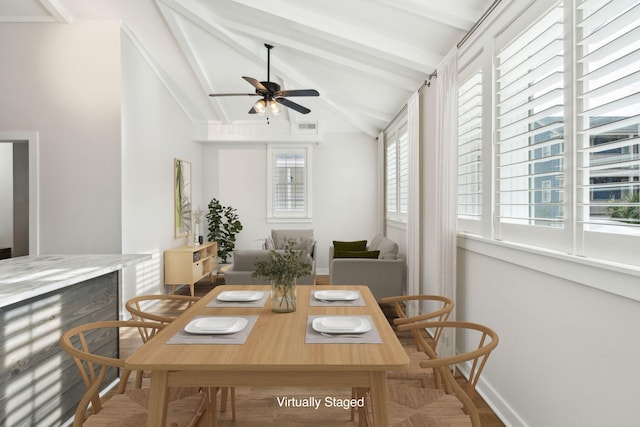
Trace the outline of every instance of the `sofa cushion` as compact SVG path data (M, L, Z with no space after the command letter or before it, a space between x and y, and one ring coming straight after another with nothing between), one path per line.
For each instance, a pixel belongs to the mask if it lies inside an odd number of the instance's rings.
M368 248L366 246L367 240L349 241L337 241L333 240L333 245L336 252L351 251L364 251Z
M265 241L263 245L263 249L270 250L274 250L275 248L275 244L272 237L271 236L267 236L269 237L265 238Z
M255 263L256 259L264 260L268 258L270 252L265 250L235 250L233 253L233 270L238 271L256 271Z
M334 251L334 258L364 258L379 259L380 251L377 250L373 251Z
M274 243L275 249L283 249L288 242L293 241L293 249L304 249L308 254L312 255L314 241L313 234L313 230L274 230L272 232L272 239Z
M398 245L391 240L379 234L372 239L372 240L369 246L368 250L379 250L380 254L379 259L397 259L398 249Z

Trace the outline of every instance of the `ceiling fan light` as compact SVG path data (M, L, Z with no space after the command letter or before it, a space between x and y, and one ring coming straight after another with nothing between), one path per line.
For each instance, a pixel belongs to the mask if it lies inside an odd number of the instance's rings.
M257 114L262 115L265 113L266 109L266 103L264 99L259 99L254 105L254 110L255 110Z
M278 115L280 112L280 106L275 100L271 100L270 102L269 100L269 108L270 112L274 115Z

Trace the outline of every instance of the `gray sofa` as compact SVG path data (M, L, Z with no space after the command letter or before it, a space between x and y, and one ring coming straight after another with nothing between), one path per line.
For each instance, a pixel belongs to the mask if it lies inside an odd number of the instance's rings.
M271 235L266 239L262 250L235 250L233 253L233 264L224 274L225 284L230 285L257 284L257 285L270 284L270 282L260 277L253 277L256 259L267 259L269 255L270 250L282 250L288 241L294 241L293 249L304 249L306 252L312 267L312 274L298 278L296 283L302 285L310 285L315 283L315 256L316 242L313 237L313 230L272 230Z
M405 294L406 272L406 264L405 260L397 258L398 250L398 244L381 235L376 235L366 247L366 251L380 251L379 257L375 259L365 258L334 258L335 250L333 244L329 250L329 261L330 285L365 285L369 287L376 299Z

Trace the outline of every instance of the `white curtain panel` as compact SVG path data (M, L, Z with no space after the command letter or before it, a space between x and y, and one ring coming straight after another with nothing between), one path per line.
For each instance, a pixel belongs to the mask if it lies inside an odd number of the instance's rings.
M416 91L407 102L407 118L409 146L409 171L408 190L409 194L408 201L407 225L407 295L417 295L420 291L420 237L421 233L420 226L420 209L421 203L420 190L420 122L420 91ZM413 302L407 306L408 315L413 316L418 314L419 305Z
M436 252L438 258L437 283L439 287L440 294L455 300L456 290L456 227L457 175L457 105L458 93L457 48L453 48L437 67L436 94L436 173L437 180L436 191L437 208L436 241L438 248ZM455 336L450 331L442 336L438 346L438 354L444 358L455 354ZM451 314L450 320L455 318L455 313Z

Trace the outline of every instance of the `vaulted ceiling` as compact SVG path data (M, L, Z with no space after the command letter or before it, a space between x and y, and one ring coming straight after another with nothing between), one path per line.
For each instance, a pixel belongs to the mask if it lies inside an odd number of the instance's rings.
M311 110L306 116L285 107L278 117L269 117L272 123L316 122L327 132L360 132L374 136L389 123L414 91L422 85L445 55L464 35L491 4L491 0L303 0L4 0L0 4L0 22L58 22L67 26L77 19L120 19L128 36L142 52L186 113L193 121L225 125L262 124L266 117L248 113L257 97L208 97L209 93L254 93L254 88L241 76L249 76L261 81L267 80L267 43L275 47L271 52L270 80L279 84L284 90L316 88L320 97L289 98Z

